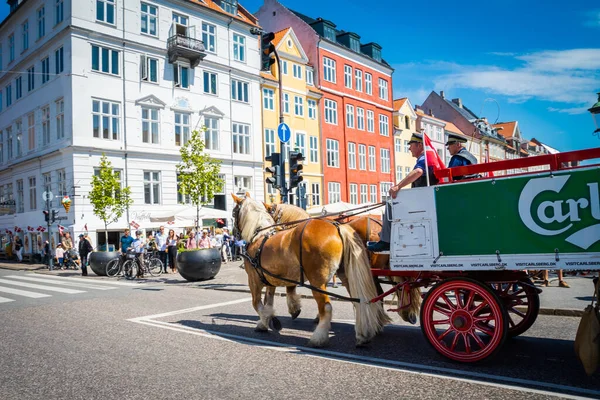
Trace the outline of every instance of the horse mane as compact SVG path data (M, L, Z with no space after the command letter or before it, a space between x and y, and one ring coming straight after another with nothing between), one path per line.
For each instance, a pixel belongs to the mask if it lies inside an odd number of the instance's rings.
M280 223L286 223L288 222L302 220L310 217L310 215L303 209L294 205L288 204L277 204L276 206L275 219Z
M253 239L255 234L258 229L264 228L274 224L274 220L269 214L262 203L258 202L251 198L246 197L241 206L238 216L241 220L239 225L241 231L240 233L243 240L249 242Z

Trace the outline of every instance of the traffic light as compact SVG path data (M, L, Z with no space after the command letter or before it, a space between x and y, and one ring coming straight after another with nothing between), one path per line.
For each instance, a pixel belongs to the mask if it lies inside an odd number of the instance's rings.
M263 33L261 36L261 71L270 71L271 67L275 62L275 59L271 55L275 50L275 46L271 43L275 36L276 35L272 32L268 33Z
M44 210L43 212L45 221L48 222L49 222L50 218L49 213L49 211Z
M266 168L265 172L273 174L272 176L266 178L266 183L271 184L274 188L278 189L283 186L282 179L281 161L281 157L280 153L271 153L270 156L265 157L265 160L271 162L271 166Z
M58 212L60 212L57 210L52 210L51 213L51 223L53 223L57 220L58 216Z
M302 163L305 159L302 153L293 151L295 152L290 152L289 157L289 165L290 185L290 189L297 187L300 182L303 181L302 173L303 167Z

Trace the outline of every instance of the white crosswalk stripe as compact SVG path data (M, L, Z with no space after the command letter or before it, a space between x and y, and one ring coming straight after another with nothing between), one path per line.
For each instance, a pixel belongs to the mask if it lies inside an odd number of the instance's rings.
M72 294L85 293L85 291L78 290L58 287L52 286L35 284L31 283L17 281L5 279L0 279L0 283L29 288L55 292L68 294Z
M0 286L0 292L7 293L30 298L37 298L52 297L50 296L52 295L34 292L5 287Z
M113 290L118 288L109 286L100 286L92 284L88 284L63 281L58 281L51 279L47 279L43 277L38 278L36 277L22 276L10 275L4 277L13 279L22 280L39 283L58 284L65 286L84 288L90 289L101 290Z
M111 280L94 280L93 282L88 278L65 277L61 277L50 275L43 275L43 276L45 278L51 279L59 281L72 282L77 282L98 284L107 285L114 285L121 286L138 287L143 286L143 284L131 282L125 282L119 281L114 278ZM25 276L33 276L38 277L42 276L42 275L32 273Z
M2 303L13 302L14 300L13 299L3 298L5 297L0 297L0 303Z

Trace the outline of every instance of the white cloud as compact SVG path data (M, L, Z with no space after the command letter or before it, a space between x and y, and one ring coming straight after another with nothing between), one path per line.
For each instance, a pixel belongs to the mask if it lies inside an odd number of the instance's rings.
M589 105L588 107L584 106L584 107L563 108L559 108L549 107L546 109L551 112L565 113L571 115L573 115L584 114L588 112Z
M400 88L398 89L394 88L394 99L397 99L407 97L410 101L413 106L422 104L431 92L431 89L426 89L423 87L416 89L406 89Z

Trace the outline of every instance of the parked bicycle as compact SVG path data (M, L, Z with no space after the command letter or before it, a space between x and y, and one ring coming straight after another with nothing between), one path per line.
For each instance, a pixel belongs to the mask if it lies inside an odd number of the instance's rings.
M163 264L159 258L156 252L151 252L149 253L132 253L136 255L132 258L128 257L123 266L124 270L129 271L127 270L135 271L135 276L142 276L146 274L150 274L152 276L159 276L162 272L163 268Z
M127 279L134 279L137 274L137 268L134 272L130 269L136 265L129 265L125 269L125 263L131 259L135 259L136 255L134 251L128 250L126 254L122 254L118 257L108 262L106 268L106 275L110 277L119 276L123 276Z
M78 270L79 269L79 265L77 262L78 258L78 253L74 250L69 250L64 253L63 262L62 268Z

